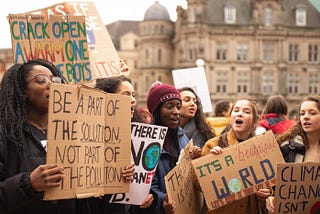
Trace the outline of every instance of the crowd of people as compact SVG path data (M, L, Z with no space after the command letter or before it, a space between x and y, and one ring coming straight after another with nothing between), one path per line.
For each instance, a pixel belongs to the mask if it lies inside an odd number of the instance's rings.
M110 194L97 198L54 200L47 201L43 199L44 191L60 185L64 174L63 166L46 164L46 153L48 118L48 107L50 83L65 83L64 78L53 64L45 60L31 60L25 63L14 65L6 71L0 86L0 213L87 213L91 214L100 213L174 213L176 208L176 202L168 199L164 176L175 167L182 149L192 140L194 144L189 151L191 159L196 159L210 154L217 155L221 154L225 148L238 144L265 132L271 130L276 138L285 161L298 163L305 162L320 162L320 96L308 96L301 103L297 109L297 119L288 119L288 107L285 97L278 95L270 96L260 114L256 101L246 97L235 100L222 100L215 105L215 116L209 118L204 115L200 98L191 87L178 88L165 83L157 82L151 86L147 96L147 108L138 106L135 96L135 91L129 78L124 76L103 78L97 80L94 87L108 93L120 94L130 97L131 121L144 123L167 127L167 132L153 179L149 194L140 206L136 205L109 204ZM259 189L256 193L211 211L206 206L198 213L239 213L245 214L274 213L273 189ZM122 172L123 179L127 182L132 182L134 173L134 164L129 164Z

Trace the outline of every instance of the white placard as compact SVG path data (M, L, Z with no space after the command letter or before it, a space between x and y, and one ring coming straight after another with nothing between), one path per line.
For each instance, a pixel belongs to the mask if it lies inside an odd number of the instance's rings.
M206 77L204 67L194 67L192 68L182 69L172 70L172 73L175 87L177 88L188 87L192 88L197 94L200 97L204 112L212 112L212 106Z

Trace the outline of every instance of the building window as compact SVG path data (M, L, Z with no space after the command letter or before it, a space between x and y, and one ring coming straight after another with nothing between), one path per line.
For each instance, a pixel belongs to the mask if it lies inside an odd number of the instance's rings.
M147 48L145 51L145 56L147 60L149 57L149 50Z
M216 90L217 88L217 93L226 93L227 91L227 86L226 88L228 80L227 77L227 72L223 71L219 71L218 73L217 71L217 81L216 86L217 84Z
M288 77L288 81L289 91L290 94L298 94L299 92L299 75L296 73L290 73Z
M160 48L158 51L158 63L161 63L162 59L162 52Z
M313 72L309 74L309 92L308 90L309 94L319 95L317 94L320 92L319 88L320 90L320 76L319 74L314 72L313 74Z
M299 26L306 26L306 7L303 5L297 5L295 12L295 17L296 25Z
M145 84L144 88L147 89L149 89L150 85L150 81L148 76L146 76L145 79Z
M235 5L230 2L226 4L224 9L224 13L225 23L228 24L232 24L236 23L236 10Z
M248 53L248 44L238 44L237 47L237 60L240 61L247 61L248 55L247 57Z
M263 61L266 62L273 62L273 60L274 48L272 43L265 43L263 46Z
M238 85L237 88L237 92L240 93L241 93L241 85Z
M274 84L275 80L272 73L270 72L264 72L262 78L262 88L263 92L261 92L265 95L269 95L273 94L273 92Z
M217 46L216 59L219 60L223 61L227 60L227 44L225 43L221 43L217 44Z
M221 91L221 86L219 85L217 85L217 93L220 93Z
M248 73L246 72L238 72L237 75L237 81L238 83L237 88L237 92L240 93L247 93L248 91Z
M240 85L240 83L237 87L237 92L240 93L247 93L247 85Z
M289 47L289 62L298 62L298 48L299 48L298 44L290 44Z
M272 8L269 6L267 6L264 11L264 22L265 26L269 26L272 25Z
M198 58L198 57L197 48L196 50L195 45L191 44L189 46L189 60L192 61Z
M318 45L314 44L309 44L308 53L308 59L310 63L317 63L318 61Z
M163 34L164 32L164 26L162 24L160 27L160 33Z

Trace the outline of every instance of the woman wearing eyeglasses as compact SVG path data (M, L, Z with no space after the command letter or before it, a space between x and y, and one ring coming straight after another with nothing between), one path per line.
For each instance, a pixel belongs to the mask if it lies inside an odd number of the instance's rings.
M44 60L32 60L22 64L16 64L7 70L2 79L0 90L0 209L1 213L74 213L74 200L42 201L44 191L60 185L60 181L63 176L63 168L57 165L45 164L46 160L46 132L48 124L48 114L49 88L51 82L62 82L62 77L55 66L49 62Z

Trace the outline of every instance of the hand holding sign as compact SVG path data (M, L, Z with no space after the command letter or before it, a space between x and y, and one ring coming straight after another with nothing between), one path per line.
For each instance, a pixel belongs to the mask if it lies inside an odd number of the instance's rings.
M36 192L41 192L53 187L57 187L60 186L62 177L63 175L63 167L57 165L47 164L45 165L41 165L36 168L30 175L30 182L33 188Z
M191 159L195 159L201 157L202 148L201 150L201 148L197 146L194 146L190 148L189 153Z
M122 175L124 179L125 182L129 182L129 183L133 181L133 179L135 168L135 164L133 163L128 166L124 167L124 170L122 171Z
M175 211L175 202L169 202L168 195L167 193L166 195L163 202L163 207L165 211L166 214L173 214Z

